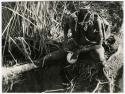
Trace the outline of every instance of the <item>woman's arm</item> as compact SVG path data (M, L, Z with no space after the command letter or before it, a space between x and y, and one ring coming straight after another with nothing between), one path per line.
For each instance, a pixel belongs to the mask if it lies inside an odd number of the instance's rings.
M102 46L103 40L103 35L101 25L102 21L101 23L101 19L98 18L97 21L97 25L94 25L97 27L95 28L97 32L98 31L97 33L96 40L94 43L90 43L90 45L82 46L80 47L79 52L83 51L87 51L99 48Z

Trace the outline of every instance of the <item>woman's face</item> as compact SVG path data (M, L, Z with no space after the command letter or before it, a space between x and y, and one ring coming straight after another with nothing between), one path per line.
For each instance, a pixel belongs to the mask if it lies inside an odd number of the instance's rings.
M87 12L87 9L80 9L79 11L78 20L79 22L83 21L84 17Z

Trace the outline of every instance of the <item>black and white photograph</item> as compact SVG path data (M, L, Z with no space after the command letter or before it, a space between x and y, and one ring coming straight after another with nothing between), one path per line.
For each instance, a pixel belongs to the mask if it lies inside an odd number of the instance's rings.
M2 93L124 93L123 78L124 73L123 68L124 64L123 57L124 51L123 42L123 31L124 5L124 1L85 1L83 0L79 1L75 0L71 1L32 1L2 1L1 4L1 54L2 85Z

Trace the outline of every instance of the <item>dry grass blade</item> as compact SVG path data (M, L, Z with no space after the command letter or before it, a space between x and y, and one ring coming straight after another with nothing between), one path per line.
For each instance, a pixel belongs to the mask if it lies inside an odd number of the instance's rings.
M18 12L13 10L13 9L3 6L2 7L7 9L20 16L24 19L31 23L33 26L38 27L28 19L22 15L18 13Z
M3 36L5 32L10 25L10 24L13 19L13 15L10 19L10 20L5 28L2 33L2 37Z

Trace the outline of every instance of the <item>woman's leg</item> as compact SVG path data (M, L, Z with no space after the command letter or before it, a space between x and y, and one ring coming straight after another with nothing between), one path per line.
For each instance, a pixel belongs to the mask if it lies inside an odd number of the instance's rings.
M100 48L90 51L90 56L91 54L92 59L98 62L102 62L102 64L105 60L105 52L103 46L100 47Z
M105 52L103 47L101 47L99 48L94 50L90 52L90 54L93 60L94 60L98 70L98 77L101 79L105 79L104 72L103 71L104 65L106 61L105 56Z

